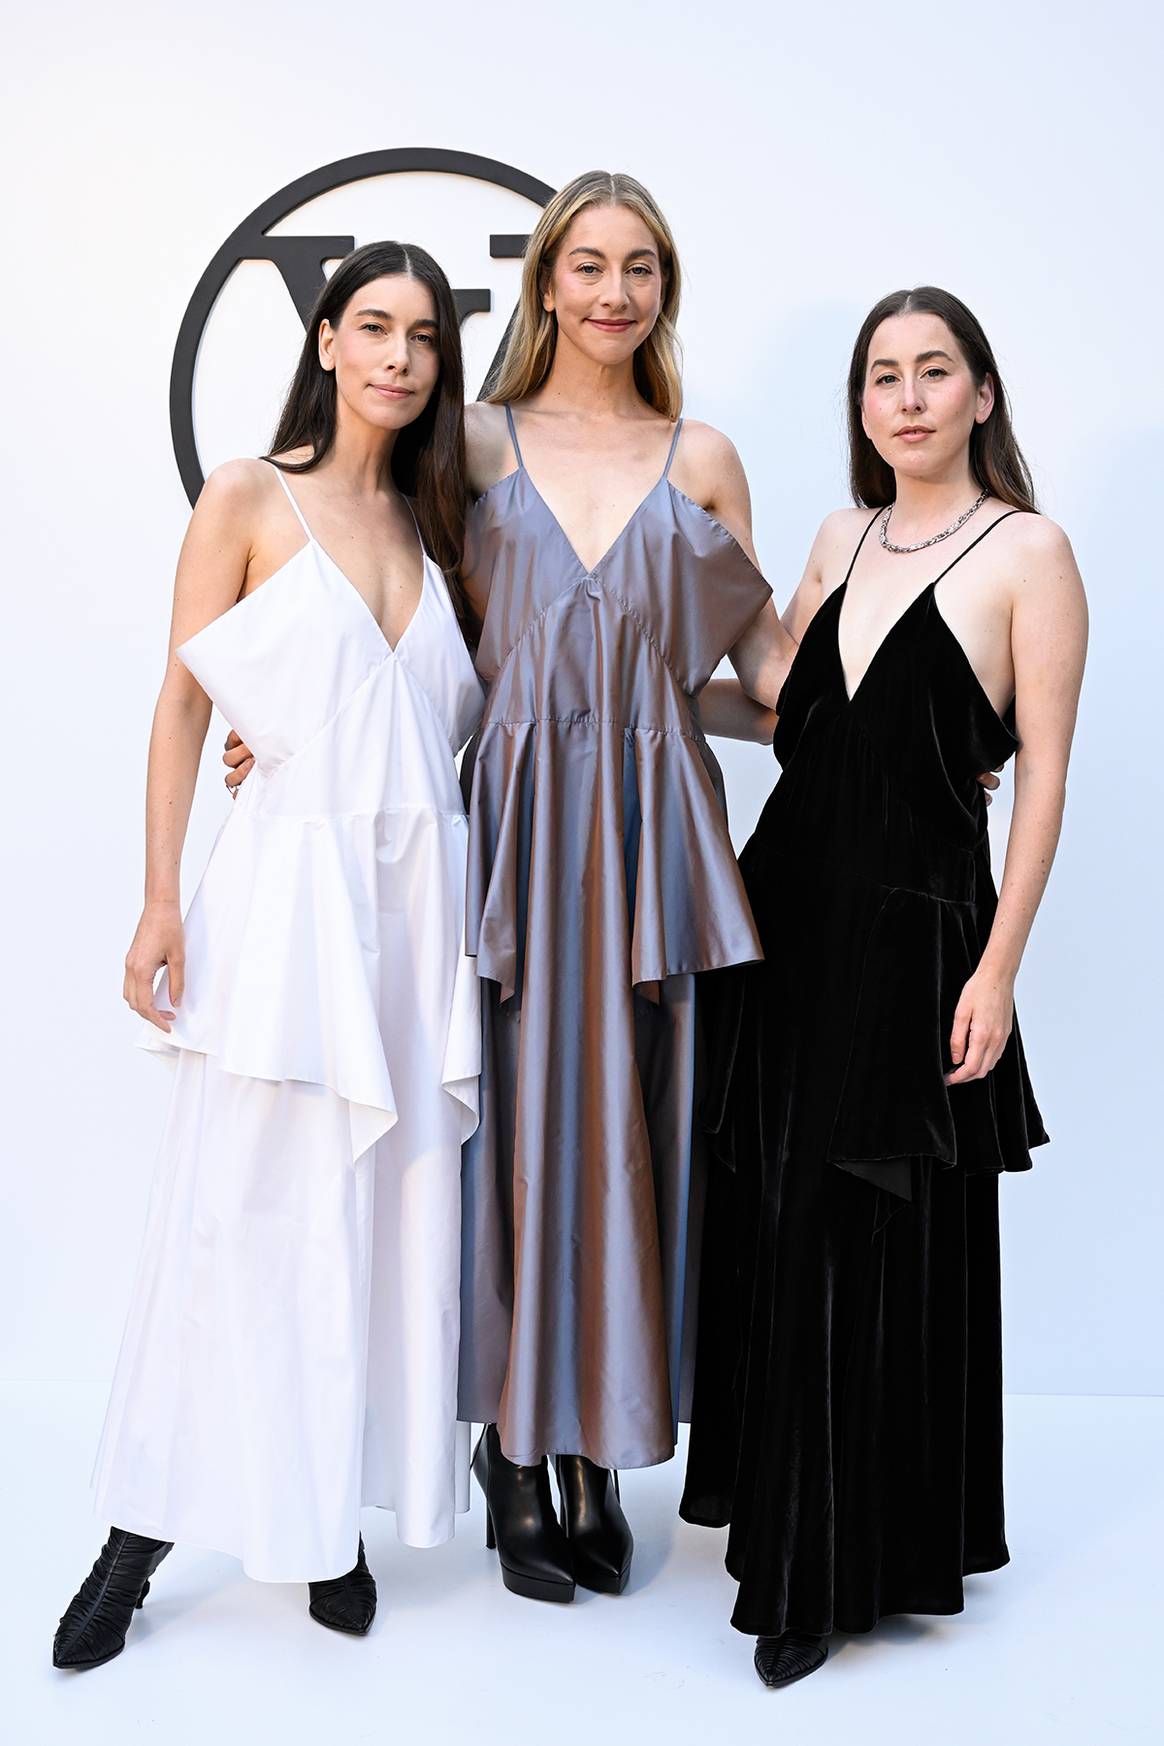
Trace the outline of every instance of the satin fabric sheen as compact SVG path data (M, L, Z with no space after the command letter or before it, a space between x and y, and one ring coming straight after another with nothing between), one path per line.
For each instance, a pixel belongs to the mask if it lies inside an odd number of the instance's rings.
M463 1159L461 1416L497 1423L505 1456L529 1464L548 1452L578 1452L609 1468L643 1467L672 1455L683 1392L685 1321L693 1331L691 1277L704 1179L692 1132L697 1054L692 982L694 973L755 958L760 950L728 837L721 774L699 727L696 697L719 661L763 607L771 592L729 532L661 476L595 570L586 571L524 468L520 465L472 507L467 542L470 574L488 602L477 663L489 691L480 738L463 774L471 784L467 941L483 981L482 1118Z
M454 1510L468 1508L468 1425L457 1425L460 1146L476 1124L480 1043L477 972L462 948L467 829L454 758L478 721L483 698L439 569L425 556L419 608L394 650L359 594L317 544L300 517L308 542L271 579L179 648L179 656L254 752L257 765L231 809L186 916L187 990L170 1034L145 1025L141 1041L176 1068L138 1275L95 1470L96 1509L123 1529L238 1554L250 1575L274 1582L342 1576L355 1563L362 1503L394 1508L401 1539L428 1546L452 1535ZM164 976L157 1005L171 1005Z
M690 1452L681 1514L690 1521L730 1525L727 1566L740 1585L732 1623L746 1633L865 1631L889 1611L958 1612L965 1573L1004 1565L998 1174L1030 1168L1030 1149L1047 1139L1028 1079L1017 1022L1000 1061L985 1080L946 1087L953 1010L982 953L996 908L979 771L1001 764L1017 749L1012 722L998 717L940 611L935 582L918 596L886 637L850 702L836 636L848 580L812 619L782 694L774 749L783 771L740 862L766 955L763 965L709 979L706 1018L714 1063L705 1113L720 1162L710 1184Z

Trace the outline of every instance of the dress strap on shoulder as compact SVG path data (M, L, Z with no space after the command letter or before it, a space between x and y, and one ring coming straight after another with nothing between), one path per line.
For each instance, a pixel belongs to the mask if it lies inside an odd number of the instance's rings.
M867 524L858 542L845 575L842 586L846 585L850 578L858 556L869 533L882 511L878 510Z
M684 421L681 416L676 420L676 424L662 476L665 480L668 477Z
M286 495L296 517L308 540L314 544L314 538L283 470L275 462L270 462L277 477Z
M515 423L510 404L506 401L505 410L509 433L518 467L524 471L524 463L516 431Z
M420 524L411 500L408 496L404 496L404 501L412 519L417 536L423 559L427 560L428 554Z
M960 553L938 575L931 586L936 588L937 584L948 574L950 570L1002 522L1014 515L1029 512L1017 509L1010 509L999 516L991 523Z

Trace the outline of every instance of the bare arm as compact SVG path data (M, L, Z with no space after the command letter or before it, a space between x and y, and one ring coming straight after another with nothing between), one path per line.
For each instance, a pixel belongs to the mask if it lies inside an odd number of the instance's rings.
M727 682L716 682L717 689L709 698L710 686L703 693L711 712L705 719L706 731L749 739L770 739L775 720L767 723L796 648L781 626L773 605L769 601L728 654L746 696L761 707L761 713L744 709ZM717 430L690 420L672 473L677 485L730 532L759 571L752 535L750 493L745 472L733 444Z
M701 719L705 733L771 744L777 720L774 706L801 638L822 599L822 573L824 558L835 539L835 517L829 517L818 532L802 576L784 613L778 618L769 604L729 655L741 681L712 680L700 696ZM745 508L750 521L750 510L746 502L747 485L740 468ZM771 706L757 699L761 690L771 697ZM749 530L747 544L741 539L744 549L752 556ZM738 520L741 506L738 501L733 508Z
M211 713L210 701L174 651L234 603L242 591L249 559L253 501L251 462L224 467L211 476L199 498L184 541L177 568L166 671L155 710L149 748L146 806L145 894L143 912L126 959L124 997L133 1009L167 1032L174 1014L157 1010L152 987L159 967L167 965L174 1006L181 1002L184 980L184 949L179 883L181 858L201 752Z
M484 402L470 402L465 408L466 472L470 498L475 499L516 469L517 463L503 406ZM487 594L481 592L481 577L477 574L472 552L467 547L463 569L466 592L479 624L483 622L488 603Z
M775 712L758 703L746 693L737 679L711 679L699 694L700 722L704 733L720 737L771 745L777 719Z
M1061 829L1068 765L1087 644L1087 610L1082 584L1067 537L1051 523L1040 524L1012 608L1011 640L1016 692L1016 723L1021 745L1015 764L1015 800L997 913L979 967L964 989L952 1029L951 1052L956 1069L946 1080L953 1085L984 1076L997 1062L1012 1028L1014 982L1053 861Z

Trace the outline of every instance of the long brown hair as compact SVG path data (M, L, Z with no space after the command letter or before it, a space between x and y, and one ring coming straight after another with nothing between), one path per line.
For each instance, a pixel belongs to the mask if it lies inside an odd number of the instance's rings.
M910 312L931 313L945 322L955 339L979 387L989 374L995 387L992 411L984 423L974 425L970 439L970 467L976 482L1001 501L1016 509L1037 509L1031 473L1013 432L1009 401L991 347L978 320L964 303L947 291L929 285L889 293L876 304L864 320L854 346L848 379L849 477L852 497L857 506L879 507L896 499L896 483L893 469L878 452L862 427L861 410L869 350L876 328L887 318Z
M647 403L673 421L678 417L682 403L679 339L675 327L680 300L681 276L673 235L656 201L641 183L626 174L592 171L575 178L552 198L541 214L526 246L518 306L497 377L482 398L494 403L518 402L542 386L552 366L557 338L557 317L543 308L542 298L558 249L574 217L590 207L624 206L637 213L650 231L659 254L664 289L659 314L651 332L633 354L635 386Z
M466 493L463 366L459 324L454 298L445 274L433 258L417 245L379 240L347 254L322 289L308 320L304 343L267 456L269 460L306 445L312 452L303 462L275 461L286 473L306 473L319 465L333 446L336 430L336 375L320 366L317 340L324 319L336 328L351 298L367 283L384 276L407 276L427 286L432 295L437 317L440 372L434 391L420 416L400 430L392 452L391 471L396 488L414 500L416 516L426 547L443 572L462 625L470 620L458 575L463 553Z

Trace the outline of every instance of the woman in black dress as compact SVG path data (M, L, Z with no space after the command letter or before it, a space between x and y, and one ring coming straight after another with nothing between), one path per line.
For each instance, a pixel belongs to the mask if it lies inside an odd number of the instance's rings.
M1065 534L1037 512L994 359L974 315L948 293L928 287L883 298L856 340L849 384L851 483L856 504L824 522L785 624L802 643L780 698L773 747L783 771L740 861L766 961L719 975L706 1007L713 1069L706 1117L724 1168L714 1174L706 1229L690 1457L681 1514L691 1521L730 1526L726 1566L740 1584L733 1625L758 1637L755 1665L766 1685L782 1684L822 1665L831 1630L868 1631L884 1613L961 1611L964 1574L1004 1565L998 1173L1030 1167L1029 1149L1046 1141L1013 1017L1013 982L1056 847L1086 639L1083 590ZM1016 754L1014 811L1000 896L991 881L984 795L976 774Z

